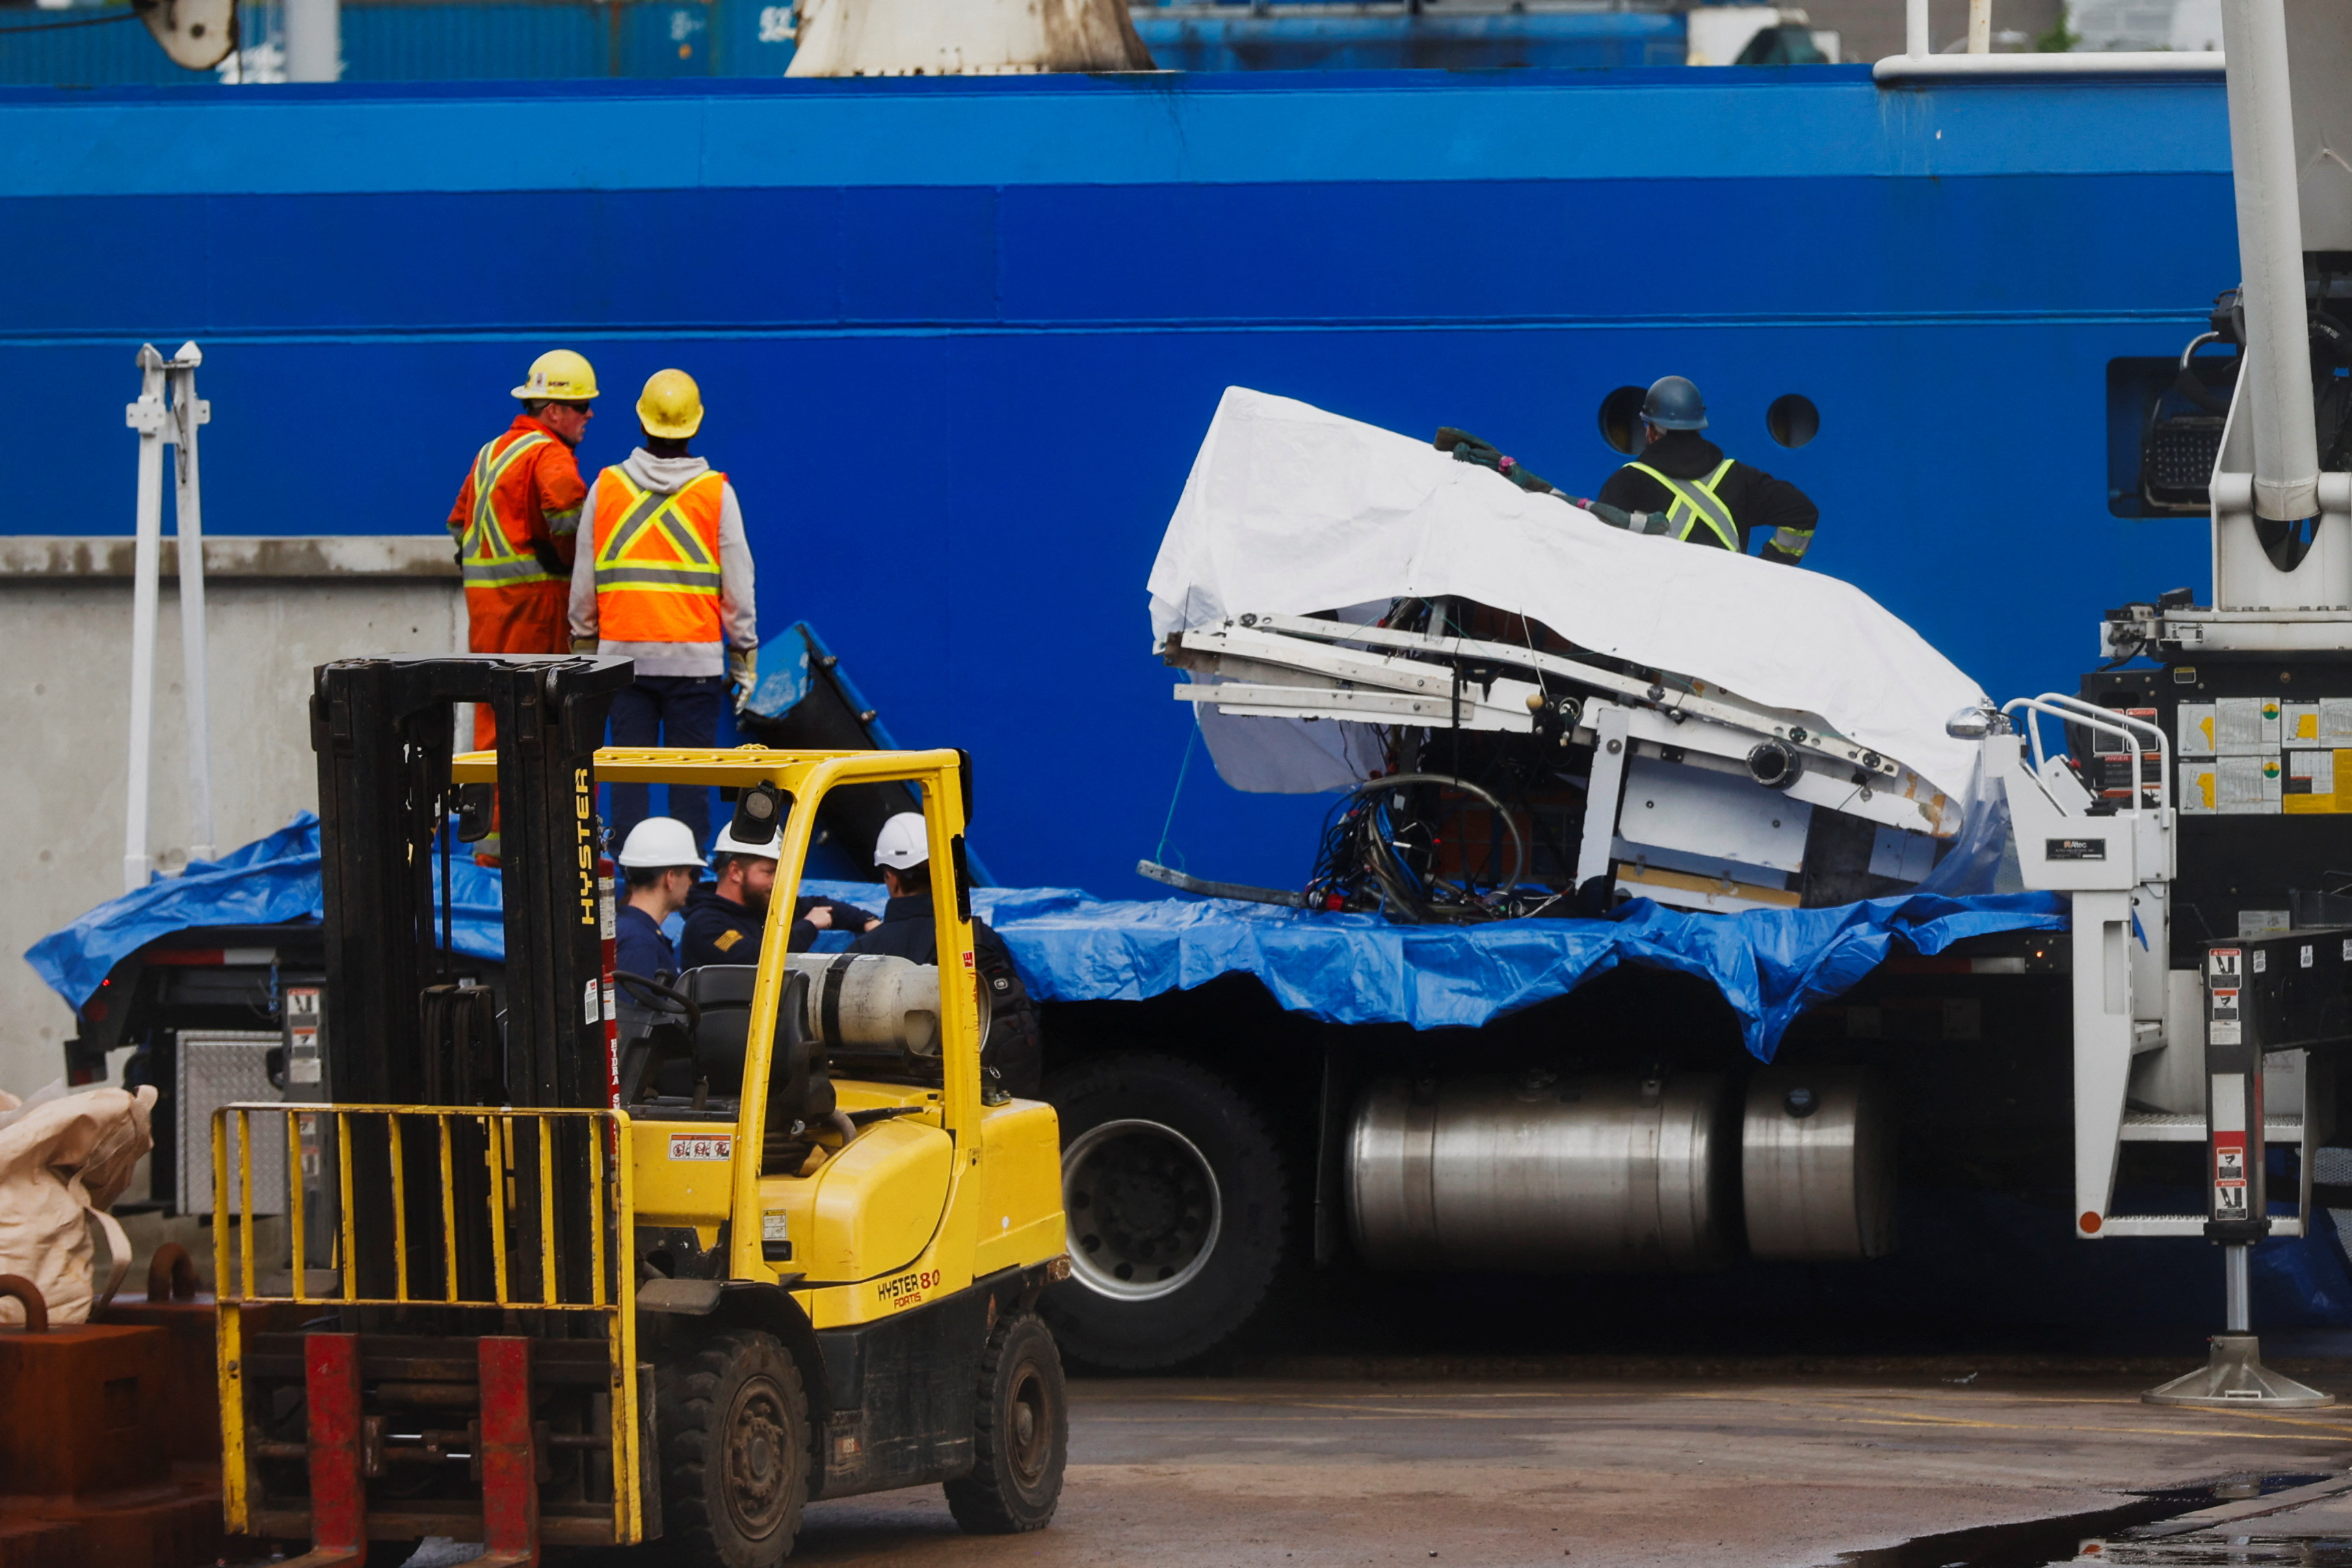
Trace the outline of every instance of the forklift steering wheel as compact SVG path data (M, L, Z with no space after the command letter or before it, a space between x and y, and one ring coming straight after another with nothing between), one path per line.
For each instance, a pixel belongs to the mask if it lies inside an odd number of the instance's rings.
M670 987L651 978L630 972L616 970L614 975L614 982L651 997L656 1002L666 1004L673 1010L683 1012L686 1018L686 1026L689 1034L698 1030L700 1019L700 1009L694 1000Z

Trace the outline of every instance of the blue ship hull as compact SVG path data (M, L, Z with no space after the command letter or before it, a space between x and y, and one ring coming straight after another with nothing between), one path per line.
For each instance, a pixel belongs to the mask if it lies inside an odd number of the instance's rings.
M618 460L630 444L629 392L665 364L694 372L711 409L698 445L739 486L758 559L764 624L820 623L899 743L967 746L979 763L978 841L1005 883L1137 894L1131 865L1159 845L1192 721L1148 645L1143 580L1221 389L1246 383L1410 433L1468 427L1569 489L1594 490L1617 461L1595 418L1611 390L1679 371L1705 387L1726 449L1803 486L1823 508L1811 567L1855 581L2000 695L2071 685L2093 659L2101 609L2210 577L2203 520L2119 518L2110 508L2109 361L2175 355L2237 269L2220 79L1878 89L1859 67L1782 69L273 89L0 92L0 221L7 225L0 423L46 458L14 465L9 531L128 533L131 438L116 422L141 340L205 349L207 526L219 534L431 533L530 357L559 343L589 352L610 392L582 450L583 467ZM1295 886L1325 802L1239 796L1196 761L1166 841L1199 874ZM1765 407L1791 392L1819 405L1821 437L1786 451L1766 434Z

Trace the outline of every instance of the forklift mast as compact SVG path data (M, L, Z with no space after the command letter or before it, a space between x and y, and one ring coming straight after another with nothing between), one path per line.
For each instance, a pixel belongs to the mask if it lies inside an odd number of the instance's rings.
M603 992L594 760L613 696L632 679L630 661L605 657L503 656L495 658L351 659L319 668L312 705L313 745L319 758L326 977L331 1012L324 1030L328 1099L371 1103L501 1103L531 1108L590 1108L611 1103ZM454 704L485 705L496 717L497 820L503 842L520 851L501 857L507 963L507 1039L500 1061L496 1032L449 1027L457 1010L428 1003L440 966L435 852L449 813L487 816L452 785Z
M633 675L629 660L559 656L341 660L318 669L311 717L320 772L326 1014L320 1033L327 1099L340 1103L476 1105L551 1111L604 1108L612 1103L613 1067L605 1021L614 1009L604 970L594 758L613 696ZM435 888L447 886L445 825L457 813L467 837L502 830L501 875L507 960L503 1011L489 988L450 983ZM494 820L483 787L452 785L455 704L481 704L494 715L499 764ZM438 1228L432 1194L360 1185L348 1194L352 1222L373 1234L394 1226L393 1207L427 1255ZM552 1205L532 1243L572 1292L591 1286L587 1214ZM551 1176L561 1190L587 1190L593 1155L584 1125L549 1125ZM486 1246L452 1233L448 1264L487 1294L495 1268ZM349 1261L362 1294L390 1295L397 1286L391 1257L359 1253ZM390 1130L370 1124L352 1127L353 1158L370 1159ZM470 1161L461 1160L457 1185L474 1197ZM412 1129L410 1156L434 1157ZM470 1157L473 1134L457 1140Z

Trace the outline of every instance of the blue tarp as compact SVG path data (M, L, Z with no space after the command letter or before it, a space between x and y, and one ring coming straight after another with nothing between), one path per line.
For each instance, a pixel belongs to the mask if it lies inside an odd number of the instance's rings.
M156 878L142 888L101 904L34 945L24 956L42 979L79 1010L117 963L157 938L196 926L273 925L319 919L322 913L319 820L307 810L284 828L212 862L194 862L181 876ZM498 872L474 865L467 850L452 855L452 946L458 951L494 961L503 958L502 896Z
M1712 979L1741 1019L1748 1049L1768 1061L1788 1026L1807 1007L1843 993L1902 946L1931 956L1963 937L2004 930L2064 928L2064 901L2049 893L1953 897L1916 894L1823 909L1699 916L1638 901L1607 920L1521 920L1460 927L1396 926L1375 915L1311 912L1199 898L1104 902L1075 889L976 889L975 910L1007 939L1033 995L1043 1000L1139 999L1241 971L1255 976L1284 1008L1334 1023L1404 1023L1418 1029L1471 1027L1560 994L1624 961L1664 967ZM101 905L34 946L26 957L49 985L78 1009L117 963L153 939L193 926L289 922L320 915L318 820L306 812L279 832ZM455 946L492 960L503 956L499 876L459 854L453 871ZM879 911L883 890L872 884L809 882L804 888Z
M1749 1051L1769 1061L1789 1024L1807 1007L1843 992L1903 946L1931 956L1967 936L2016 929L2063 929L2065 903L2050 893L1949 897L1916 894L1823 909L1694 915L1640 900L1606 920L1528 919L1465 926L1400 926L1373 915L1342 915L1198 898L1108 903L1072 890L977 890L975 909L1007 939L1033 994L1043 999L1134 999L1195 986L1236 970L1255 976L1283 1008L1338 1024L1403 1022L1415 1028L1471 1027L1561 994L1622 962L1653 965L1713 979L1739 1017ZM874 891L844 886L838 895L864 904Z

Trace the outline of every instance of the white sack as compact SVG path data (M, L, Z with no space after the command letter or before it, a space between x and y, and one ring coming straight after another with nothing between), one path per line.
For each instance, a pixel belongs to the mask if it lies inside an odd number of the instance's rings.
M1150 578L1154 640L1243 613L1312 614L1379 598L1454 596L1535 619L1582 647L1717 685L1756 704L1813 713L1853 739L1907 765L1954 800L1966 800L1973 779L1976 746L1947 737L1942 726L1955 711L1982 701L1981 689L1906 625L1853 586L1811 570L1612 528L1554 496L1529 494L1489 469L1460 462L1423 443L1281 397L1229 387L1197 456ZM1314 745L1296 722L1253 718L1203 728L1215 755L1221 733L1250 725ZM1297 771L1318 777L1331 767L1327 745ZM1238 772L1274 775L1262 753Z
M94 1306L110 1298L130 1262L129 1246L119 1225L106 1211L126 1188L139 1158L152 1147L149 1118L158 1092L147 1086L133 1093L110 1088L67 1095L58 1084L24 1103L0 1092L0 1273L26 1277L41 1291L51 1324L86 1322ZM94 1281L96 1249L89 1231L93 1221L108 1234L110 1281L101 1289ZM0 1301L0 1323L23 1323L23 1309L13 1300Z

